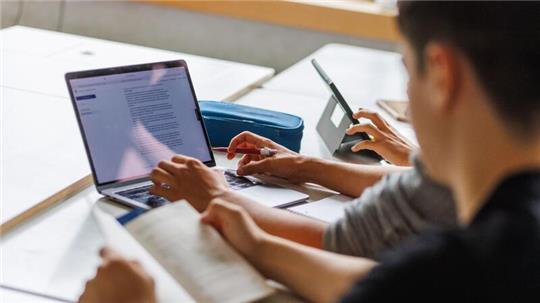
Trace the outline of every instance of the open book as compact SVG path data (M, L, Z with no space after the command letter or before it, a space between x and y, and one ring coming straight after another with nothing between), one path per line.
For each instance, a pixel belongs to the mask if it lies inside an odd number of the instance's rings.
M266 283L263 277L240 255L224 241L216 230L200 222L200 215L185 200L157 208L138 217L123 226L113 217L96 208L94 214L108 245L128 258L137 259L156 282L156 291L159 302L188 302L192 301L203 302L250 302L269 296L274 291Z

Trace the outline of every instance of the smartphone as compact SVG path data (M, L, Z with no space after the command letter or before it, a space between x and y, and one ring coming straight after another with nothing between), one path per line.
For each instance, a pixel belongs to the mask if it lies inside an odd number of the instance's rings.
M409 108L409 101L385 100L381 99L376 101L377 105L379 106L389 114L396 120L409 123L410 122L409 113L408 114Z

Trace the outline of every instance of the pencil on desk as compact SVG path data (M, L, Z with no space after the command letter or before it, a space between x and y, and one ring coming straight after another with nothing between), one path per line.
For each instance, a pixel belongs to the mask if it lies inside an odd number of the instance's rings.
M271 156L275 155L278 151L274 149L266 148L237 148L235 149L235 153L246 154L250 154L266 156ZM218 152L228 152L228 148L226 147L213 147L212 150Z

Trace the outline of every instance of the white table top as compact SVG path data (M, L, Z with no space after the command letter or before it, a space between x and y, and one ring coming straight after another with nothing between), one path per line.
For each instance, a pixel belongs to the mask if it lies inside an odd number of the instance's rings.
M2 269L1 284L5 285L72 300L78 296L84 286L84 280L92 277L99 262L98 251L103 244L103 240L97 226L92 218L91 207L101 196L91 186L67 201L31 219L22 226L2 237L1 243L2 255Z
M7 88L2 88L0 93L2 105L1 119L2 129L2 138L1 151L3 160L1 185L3 189L0 194L1 204L0 222L4 222L40 201L44 200L59 190L89 174L90 170L71 103L66 99Z
M14 290L2 288L0 288L0 302L13 302L36 303L57 303L60 301L53 299L49 298L38 295L34 295L23 292L18 290Z
M351 106L360 106L372 103L374 99L385 98L407 100L406 90L407 76L401 60L401 55L398 53L340 44L328 44L277 75L263 85L263 88L311 96L328 97L329 93L319 76L311 64L311 59L315 58L333 81Z
M1 86L68 98L68 94L64 78L65 72L116 66L181 59L186 60L192 76L197 97L201 100L233 100L250 89L258 86L275 74L272 68L263 67L180 53L68 34L20 26L14 26L0 31L1 51Z

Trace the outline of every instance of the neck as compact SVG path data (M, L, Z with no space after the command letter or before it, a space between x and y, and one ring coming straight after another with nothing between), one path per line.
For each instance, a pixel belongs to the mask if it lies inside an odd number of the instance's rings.
M456 159L458 164L450 181L453 188L457 204L458 220L463 224L468 224L473 218L499 184L506 177L517 172L528 169L540 169L540 142L521 142L508 133L508 129L503 129L499 123L488 123L481 126L477 126L480 130L477 136L471 136L468 142L461 142L465 148L457 152L458 156Z

